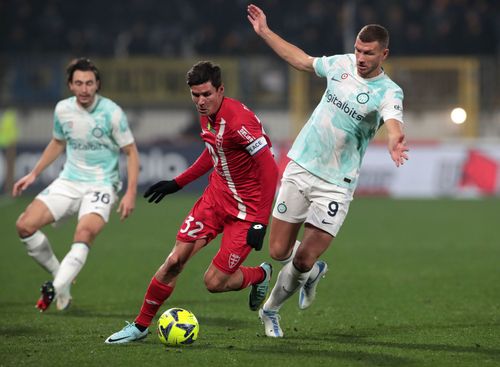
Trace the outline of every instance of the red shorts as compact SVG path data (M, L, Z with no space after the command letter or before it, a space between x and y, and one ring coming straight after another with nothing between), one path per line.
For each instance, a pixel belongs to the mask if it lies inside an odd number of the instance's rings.
M211 262L220 270L225 273L230 274L234 273L244 261L253 248L247 244L246 238L248 230L252 222L242 220L230 214L225 210L222 200L217 200L207 189L194 205L177 234L177 240L184 242L193 242L199 239L206 239L207 243L214 239L218 234L223 233L220 249Z

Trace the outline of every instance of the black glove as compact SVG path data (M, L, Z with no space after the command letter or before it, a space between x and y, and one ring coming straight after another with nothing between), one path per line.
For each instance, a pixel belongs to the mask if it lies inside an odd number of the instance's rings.
M145 199L146 198L150 197L148 202L153 202L158 203L168 194L174 193L181 189L175 180L164 180L156 183L149 187L144 194Z
M250 227L247 233L247 244L249 245L257 251L261 251L263 243L266 232L266 225L260 223L254 222Z

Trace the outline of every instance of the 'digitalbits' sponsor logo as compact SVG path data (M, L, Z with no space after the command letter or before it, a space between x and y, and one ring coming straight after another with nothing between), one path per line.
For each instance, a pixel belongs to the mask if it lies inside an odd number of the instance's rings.
M71 148L75 150L88 151L95 151L99 150L110 149L106 144L104 144L96 142L86 142L77 140L73 140L68 143L71 147Z
M342 101L334 94L332 94L328 89L326 93L326 98L327 102L331 103L345 113L358 121L361 121L365 116L360 114L351 106L346 102ZM361 100L365 102L363 104L367 102L368 100L368 95L366 95L366 99L364 96ZM359 101L359 94L358 96L358 103L363 103ZM362 93L365 94L367 93Z

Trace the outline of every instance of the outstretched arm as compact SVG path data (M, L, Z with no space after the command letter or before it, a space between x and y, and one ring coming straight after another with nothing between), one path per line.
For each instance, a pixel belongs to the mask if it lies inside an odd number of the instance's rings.
M148 188L144 195L145 198L149 198L148 202L152 202L159 203L165 196L176 192L186 185L202 176L210 170L213 166L212 160L207 148L205 149L195 162L185 171L172 180L163 180L156 183Z
M15 197L21 195L21 193L29 187L43 171L47 167L54 161L64 152L66 144L65 141L58 140L53 137L43 152L40 158L31 172L20 179L15 183L13 187L12 194Z
M405 161L408 160L408 153L409 149L406 144L405 136L403 132L402 123L395 119L388 119L385 123L387 129L388 135L388 149L392 159L395 163L397 167L404 164Z
M120 213L120 219L122 220L126 218L131 214L135 207L135 202L137 191L137 184L139 172L139 154L135 143L127 145L122 148L127 157L127 190L120 202L117 212Z
M307 54L301 49L286 41L268 28L265 13L258 7L253 4L250 4L247 9L248 14L247 17L253 27L255 32L274 50L276 54L286 61L290 65L298 70L312 72L314 71L313 64L313 58Z

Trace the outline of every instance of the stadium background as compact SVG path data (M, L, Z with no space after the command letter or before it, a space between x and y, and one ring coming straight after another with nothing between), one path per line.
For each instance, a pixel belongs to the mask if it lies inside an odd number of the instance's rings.
M102 71L103 81L102 94L113 99L126 110L141 153L142 166L140 184L142 188L160 179L173 177L193 161L201 150L196 117L185 82L185 72L196 60L209 59L222 64L227 95L240 99L258 113L274 143L281 166L288 147L324 90L324 80L291 69L275 56L254 33L246 19L246 2L213 0L200 2L172 1L167 4L159 0L98 2L93 0L80 4L55 0L49 1L7 0L0 3L0 117L14 110L17 138L8 139L6 129L0 163L0 184L7 191L13 179L9 167L14 166L14 178L19 178L30 170L51 135L53 107L58 100L68 96L64 73L65 65L74 57L86 56L93 59ZM406 131L411 148L411 161L402 169L394 170L382 143L383 133L370 148L364 163L358 193L412 197L497 195L499 191L499 174L500 150L497 138L500 133L499 47L498 4L493 1L480 0L340 1L315 0L310 2L288 1L286 8L278 1L255 2L266 10L270 25L274 30L312 55L351 52L355 34L362 25L373 22L384 24L391 31L390 58L385 67L390 76L404 88ZM46 171L33 189L38 190L52 180L61 168L60 164ZM451 122L450 111L459 106L468 113L463 125ZM198 192L205 182L201 181L187 188ZM17 144L15 161L7 146Z

